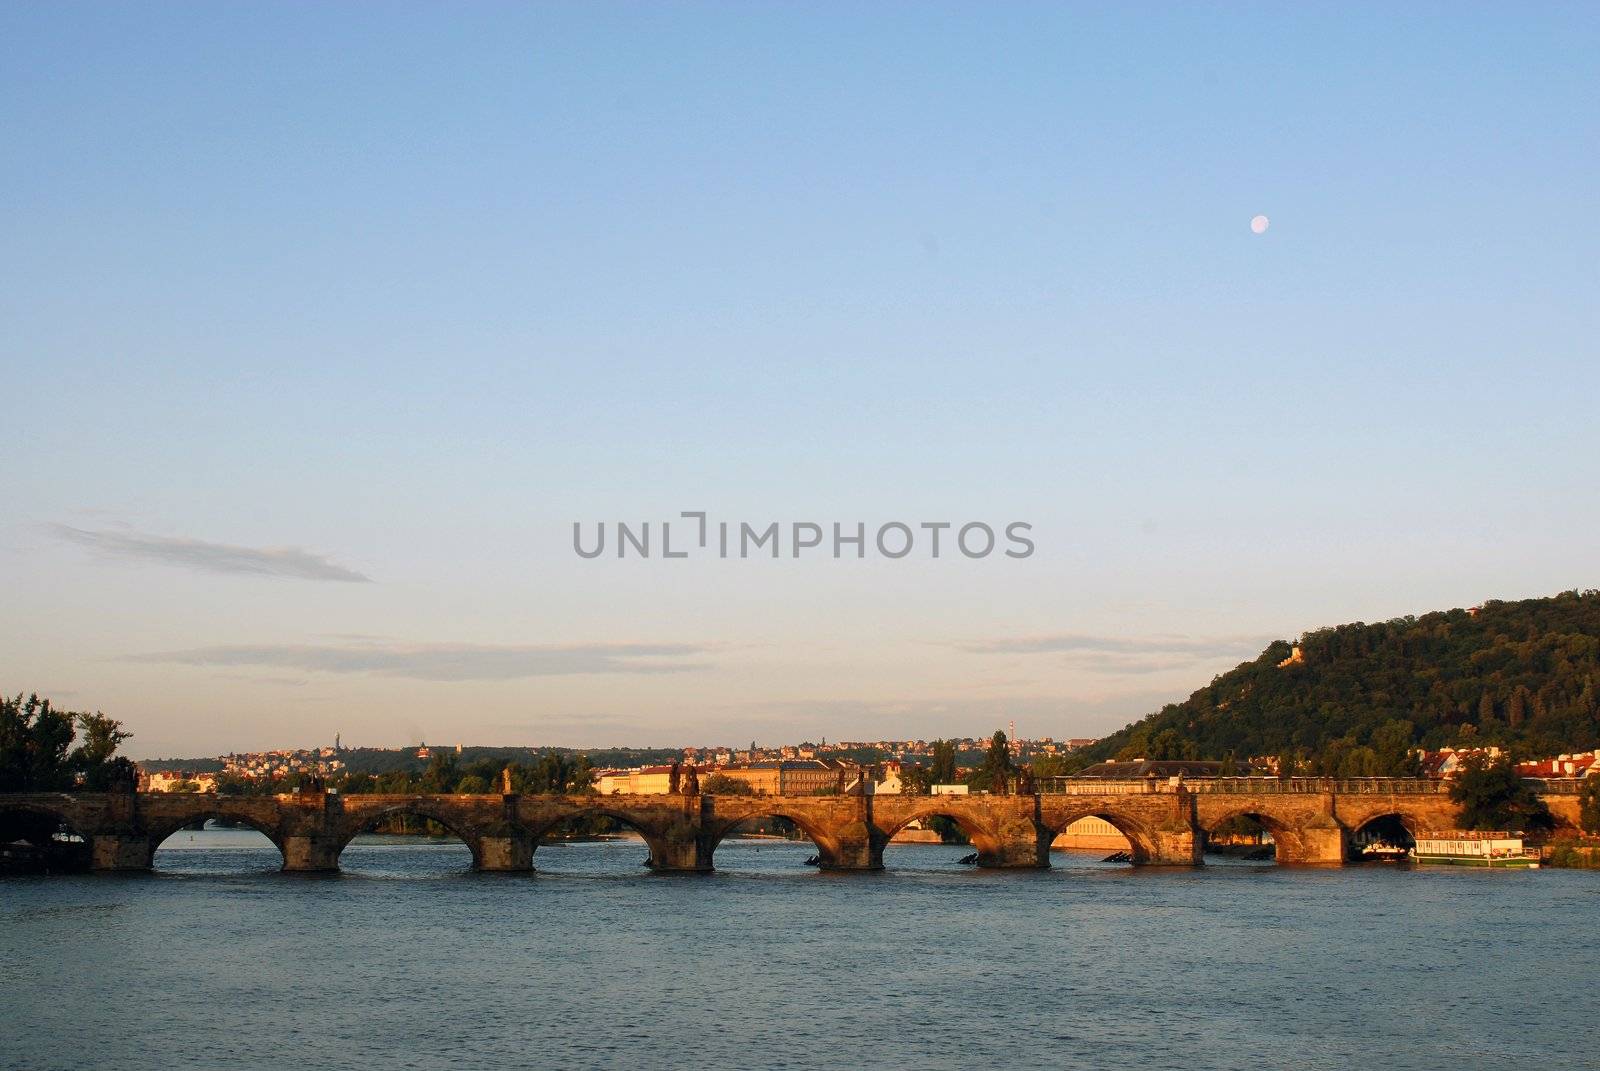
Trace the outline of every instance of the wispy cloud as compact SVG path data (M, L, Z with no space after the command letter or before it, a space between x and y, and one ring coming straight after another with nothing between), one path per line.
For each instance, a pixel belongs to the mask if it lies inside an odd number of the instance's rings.
M987 655L1057 655L1077 666L1100 673L1115 675L1140 675L1230 659L1244 660L1256 656L1271 640L1258 636L1197 637L1180 635L1120 636L1069 633L1020 637L998 638L958 644L958 648L969 653Z
M208 667L262 667L344 675L365 675L431 681L507 680L534 677L586 674L662 674L707 669L706 665L687 660L707 652L704 646L670 644L495 645L365 642L333 645L269 645L219 646L133 656L135 661Z
M1243 652L1257 652L1269 642L1259 637L1192 637L1180 635L1160 635L1136 637L1121 637L1084 634L1058 634L1051 635L994 639L960 645L970 653L1083 653L1148 655L1153 654L1179 654L1205 657Z
M1140 687L1057 694L1024 691L980 697L949 695L880 700L847 697L774 700L731 710L719 707L696 712L713 731L705 733L708 739L748 740L758 728L761 739L795 740L797 733L810 739L822 734L831 740L902 736L928 738L936 736L984 737L1015 719L1020 735L1096 735L1109 732L1177 697L1169 690Z
M331 561L325 556L297 548L256 548L153 535L133 531L89 530L62 524L49 524L46 528L55 538L82 546L108 557L134 561L152 562L210 572L338 582L371 582L369 577Z

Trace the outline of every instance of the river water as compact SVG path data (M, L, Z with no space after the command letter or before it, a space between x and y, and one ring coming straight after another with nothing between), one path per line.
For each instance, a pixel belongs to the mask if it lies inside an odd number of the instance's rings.
M892 844L882 874L823 874L803 865L810 843L731 839L718 848L716 875L656 876L643 869L644 845L625 840L540 847L536 875L474 875L462 844L364 837L345 851L341 876L279 875L276 852L258 833L210 830L174 835L157 855L157 875L0 879L0 1067L21 1070L154 1067L163 1069L862 1068L960 1069L1162 1067L1200 1069L1600 1067L1593 1024L1600 959L1600 873L1368 867L1315 871L1229 863L1192 871L1103 865L1099 853L1056 853L1050 872L974 871L955 864L967 848Z

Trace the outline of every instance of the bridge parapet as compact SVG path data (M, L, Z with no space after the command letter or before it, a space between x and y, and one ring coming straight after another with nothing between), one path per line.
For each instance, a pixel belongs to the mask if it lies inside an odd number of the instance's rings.
M1267 794L1312 795L1332 794L1345 795L1449 795L1449 782L1429 779L1397 778L1319 778L1226 777L1186 780L1184 784L1191 792L1202 793L1261 795Z

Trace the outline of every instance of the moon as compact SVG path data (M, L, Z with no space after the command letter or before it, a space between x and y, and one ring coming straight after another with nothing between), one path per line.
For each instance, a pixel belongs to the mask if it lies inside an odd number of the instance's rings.
M1270 225L1270 221L1267 216L1258 214L1251 219L1250 224L1250 228L1253 233L1259 235L1265 233L1268 229Z

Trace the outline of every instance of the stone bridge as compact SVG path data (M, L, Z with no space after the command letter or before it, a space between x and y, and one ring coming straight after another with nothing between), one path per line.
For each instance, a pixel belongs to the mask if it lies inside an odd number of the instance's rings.
M396 814L432 819L466 842L476 870L530 871L537 845L583 817L606 816L637 832L649 846L651 867L664 872L710 871L718 844L750 823L775 816L790 820L815 843L820 867L836 870L877 870L892 836L913 822L942 817L954 822L971 841L980 867L1048 867L1050 844L1056 835L1080 818L1099 817L1125 834L1136 865L1194 866L1200 864L1207 834L1234 818L1248 815L1272 832L1280 864L1341 864L1350 857L1351 837L1376 819L1394 817L1412 831L1454 829L1457 809L1438 782L1380 779L1352 782L1241 779L1189 782L1073 783L1066 791L1029 795L910 796L528 795L342 795L318 791L265 797L155 793L65 793L0 795L0 829L67 830L86 840L92 867L102 870L148 870L160 843L177 830L214 817L260 830L280 849L285 871L333 871L350 840ZM1544 796L1561 825L1576 826L1578 803L1575 788L1551 785Z

